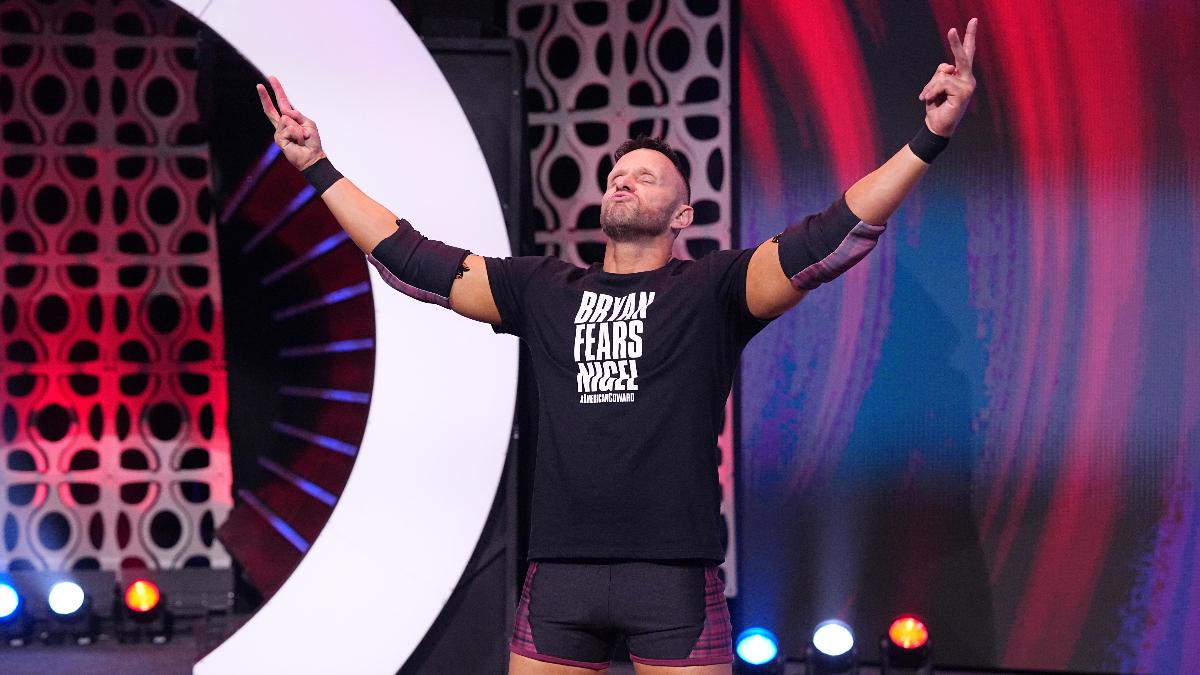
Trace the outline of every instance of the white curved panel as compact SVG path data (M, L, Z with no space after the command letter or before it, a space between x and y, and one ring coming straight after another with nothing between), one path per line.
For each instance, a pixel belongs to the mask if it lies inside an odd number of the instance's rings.
M420 304L390 289L371 272L376 316L376 366L372 402L363 443L347 486L324 529L291 577L245 626L195 666L194 673L394 673L409 656L448 599L478 539L498 485L509 435L516 385L516 342L435 306ZM278 75L295 107L317 121L330 159L358 186L429 235L489 255L509 254L502 214L483 156L460 106L431 57L389 0L330 2L322 0L187 0L178 3L221 35L263 73Z

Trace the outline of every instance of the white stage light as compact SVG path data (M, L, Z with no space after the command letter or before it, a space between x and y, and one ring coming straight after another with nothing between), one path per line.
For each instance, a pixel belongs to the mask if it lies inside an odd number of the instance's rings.
M53 584L48 595L48 602L51 610L61 616L68 616L74 614L82 608L86 597L82 588L79 584L69 581L64 581Z
M829 656L841 656L854 647L854 639L853 634L848 625L838 620L828 620L818 625L813 634L813 645L820 651Z

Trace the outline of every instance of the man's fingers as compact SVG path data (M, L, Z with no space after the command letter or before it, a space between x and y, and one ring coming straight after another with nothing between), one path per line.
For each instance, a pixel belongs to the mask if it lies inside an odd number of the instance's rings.
M958 32L956 28L951 28L948 32L947 36L953 53L955 58L955 66L964 73L969 72L971 65L962 43L959 38Z
M301 127L293 120L285 116L282 119L283 123L277 132L279 138L298 144L303 145L305 138L305 130Z
M298 133L302 130L302 126L293 118L289 116L285 113L280 119L283 127L289 130L292 130Z
M962 96L966 94L966 88L963 82L959 79L949 74L942 72L938 72L924 88L919 98L923 102L928 103L936 99L944 94L949 95Z
M964 50L969 61L972 65L976 47L976 37L978 22L978 18L973 18L968 21L963 43Z
M269 79L276 94L276 98L280 103L280 113L290 116L302 125L308 123L309 119L294 108L276 77L270 75Z
M283 111L283 115L287 116L294 120L298 123L302 125L310 122L310 120L297 110L293 108L288 110Z
M945 87L943 83L935 81L931 81L922 92L921 99L923 102L928 103L935 99L945 91Z
M918 98L923 101L930 97L931 91L941 78L948 76L953 73L954 67L947 64L940 64L931 79L924 87Z
M938 65L932 78L925 86L918 97L920 101L925 101L935 95L930 91L941 78L948 78L954 81L953 89L953 93L959 93L963 91L966 84L971 80L970 70L964 71L954 65L943 63Z
M265 88L260 83L255 86L264 112L273 125L278 127L279 123L280 117Z
M277 78L273 76L269 76L268 79L275 94L276 98L280 106L280 110L285 112L288 110L292 109L290 102L280 83Z
M956 28L951 28L947 35L952 51L955 57L955 64L962 76L971 73L976 46L976 38L978 23L978 18L973 18L968 21L965 35L961 42Z
M259 83L256 87L264 112L276 127L276 139L282 146L284 141L301 145L310 137L314 131L301 125L310 121L303 115L292 108L277 78L271 76L269 81L282 110L282 116L275 108L265 87Z

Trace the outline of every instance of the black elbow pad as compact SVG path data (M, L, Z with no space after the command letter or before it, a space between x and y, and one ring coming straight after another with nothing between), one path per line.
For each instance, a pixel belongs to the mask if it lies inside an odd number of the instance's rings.
M455 279L461 277L463 263L469 251L426 238L414 229L407 220L400 219L396 221L399 230L378 243L368 256L369 262L376 267L384 281L394 288L416 299L450 308L450 290Z
M871 251L886 228L886 224L872 225L861 221L847 206L843 195L823 212L811 215L789 227L773 239L779 246L779 257L783 270L795 288L802 290L810 290L835 279L866 256Z

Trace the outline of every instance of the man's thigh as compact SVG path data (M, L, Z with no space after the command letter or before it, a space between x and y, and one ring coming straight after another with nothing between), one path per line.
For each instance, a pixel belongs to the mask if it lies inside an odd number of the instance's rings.
M724 664L676 667L668 666L658 666L634 663L634 670L637 675L732 675L732 663Z
M608 669L596 670L548 663L527 658L510 652L509 675L608 675ZM732 675L732 664L674 667L633 664L636 675Z
M510 652L508 675L607 675L609 669L597 670L573 666L561 665L532 659ZM706 671L697 675L710 675ZM718 675L718 671L712 671L712 675Z
M509 658L512 672L586 675L607 670L614 640L623 633L639 675L725 675L731 672L730 630L724 589L715 566L686 563L632 561L620 563L531 563L516 614L510 650L517 658Z

